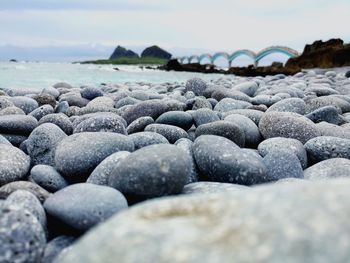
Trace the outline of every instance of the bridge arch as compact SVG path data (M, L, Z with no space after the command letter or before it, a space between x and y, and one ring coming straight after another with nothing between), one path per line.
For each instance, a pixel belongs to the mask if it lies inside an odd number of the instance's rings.
M205 54L203 54L199 56L199 63L201 63L204 59L208 59L210 62L210 64L213 64L213 59L211 55L207 53Z
M231 66L232 62L237 58L243 55L245 55L252 59L255 64L255 62L256 54L252 51L251 50L243 49L244 50L239 50L234 52L230 55L228 61L229 59L229 66Z
M181 62L182 64L186 64L189 63L189 57L185 56L181 58Z
M190 56L189 59L189 63L193 63L194 60L197 60L199 64L200 60L200 57L196 55L192 55L194 56Z
M289 57L295 57L299 56L299 53L295 50L287 47L281 46L272 46L262 50L258 53L257 54L255 58L256 63L257 63L262 59L267 56L273 53L280 53L288 56Z

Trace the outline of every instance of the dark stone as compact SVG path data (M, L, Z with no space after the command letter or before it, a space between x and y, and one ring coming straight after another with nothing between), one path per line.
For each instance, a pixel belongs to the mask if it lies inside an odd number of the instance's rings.
M113 153L120 151L133 151L134 149L133 141L129 138L127 136L115 133L101 132L85 132L83 133L74 134L63 139L56 149L55 158L55 165L58 171L66 178L72 178L83 180L87 177L100 162Z
M195 126L197 127L203 124L211 123L212 122L219 121L220 119L217 114L213 111L209 109L199 109L195 111L190 111L191 116L192 115L194 122Z
M89 183L100 185L104 185L108 186L108 179L111 175L115 173L115 168L118 162L123 159L130 155L130 152L124 151L120 151L113 154L112 154L105 159L96 167L88 178L86 182Z
M39 124L40 125L46 123L51 123L56 125L60 128L68 135L72 134L73 130L73 126L71 121L70 120L65 114L60 113L56 113L54 114L49 114L40 119Z
M32 98L37 101L37 102L39 106L48 105L52 106L54 109L57 103L55 97L53 95L46 93L42 93L40 94L34 95Z
M306 115L304 116L306 117L313 121L315 123L321 122L323 121L338 125L341 121L337 109L333 106L324 106L313 111Z
M169 142L166 137L165 137L159 133L155 132L150 132L146 131L144 132L140 132L129 135L128 137L132 139L134 143L135 149L136 150L137 150L146 146L156 144L169 144Z
M244 147L245 143L245 135L244 131L241 127L236 124L229 121L215 121L217 122L213 122L201 125L197 128L195 133L196 137L197 138L201 136L202 135L215 135L224 137L230 140L235 143L240 147Z
M35 118L39 121L40 119L46 115L50 114L54 112L54 109L49 105L45 105L41 106L30 113L29 114L29 115L34 117Z
M234 143L230 140L223 137L211 135L202 135L196 139L193 145L193 151L196 162L201 173L206 176L212 181L228 183L233 183L247 185L251 185L266 182L268 181L266 168L260 157L259 159L253 154L243 151Z
M36 165L31 169L30 174L30 178L32 181L40 186L50 192L55 192L67 186L68 186L68 182L58 173L54 167L46 165Z
M67 187L53 194L45 201L44 206L45 210L52 216L59 219L70 226L82 231L88 230L94 226L106 220L114 214L128 207L125 197L118 191L110 187L92 184L83 183L79 184L75 184Z
M86 99L91 100L95 99L95 98L103 96L103 92L101 91L102 90L95 87L87 86L85 87L83 87L83 88L80 93L81 93L81 96Z
M30 168L30 158L23 152L19 149L10 145L4 144L0 144L0 186L7 184L7 183L22 179L26 176Z
M171 112L166 112L161 115L156 119L156 123L166 124L176 126L186 130L190 129L194 122L192 116L188 113L181 111L169 111Z
M109 178L108 184L112 187L117 189L127 195L131 195L148 198L180 193L188 180L191 170L191 165L189 157L183 150L176 146L163 144L154 145L148 146L136 151L123 160L119 161L115 168L115 172Z
M1 231L0 240L0 258L1 262L13 262L34 263L41 262L41 257L46 243L46 239L44 231L41 225L35 216L28 211L13 205L5 205L0 208L0 227Z
M305 143L305 148L308 154L308 156L312 162L318 162L332 158L345 158L350 159L350 140L336 137L326 136L321 136L312 139Z
M179 139L182 138L188 138L188 135L186 131L178 127L171 125L164 124L160 124L154 123L156 124L152 124L148 125L145 129L145 132L153 132L158 133L164 136L169 142L173 144L174 143Z
M191 162L191 171L188 179L188 183L187 181L186 184L190 183L197 182L199 177L198 168L193 155L193 143L190 139L182 138L175 142L175 145L182 149L183 151L187 153Z
M24 190L28 191L32 193L38 198L41 203L43 203L50 194L50 193L38 185L31 182L25 181L14 181L16 182L11 182L6 184L1 187L0 188L0 199L5 199L12 193L18 190Z
M44 123L33 130L33 131L28 138L26 142L27 151L31 158L32 163L35 165L40 164L44 164L53 166L55 164L54 159L55 153L57 146L63 139L68 136L57 126L53 124L49 123Z
M27 135L31 133L37 126L38 122L35 118L31 116L21 115L3 115L5 116L0 116L0 133L5 133L23 135Z
M154 121L152 117L144 116L146 117L141 117L135 120L127 126L127 133L130 134L144 131L145 127L149 125L154 123Z

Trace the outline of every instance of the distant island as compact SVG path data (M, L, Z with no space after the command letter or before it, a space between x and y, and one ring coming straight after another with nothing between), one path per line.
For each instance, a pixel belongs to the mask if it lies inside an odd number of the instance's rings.
M172 55L168 52L158 46L154 45L149 47L142 51L141 56L139 56L135 51L129 50L124 47L118 45L108 59L95 60L79 62L79 63L84 64L98 64L129 65L165 65L171 59Z

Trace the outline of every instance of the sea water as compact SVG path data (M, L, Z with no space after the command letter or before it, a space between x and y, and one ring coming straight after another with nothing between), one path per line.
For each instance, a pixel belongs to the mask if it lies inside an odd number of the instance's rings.
M0 88L36 88L41 89L52 85L58 82L66 82L75 85L100 85L101 83L112 84L116 84L128 82L147 82L154 83L177 82L184 82L193 77L199 77L206 80L221 78L225 75L218 74L208 74L181 72L169 72L151 69L140 68L139 66L117 65L102 65L82 64L60 63L32 62L0 62ZM113 69L118 68L118 70Z

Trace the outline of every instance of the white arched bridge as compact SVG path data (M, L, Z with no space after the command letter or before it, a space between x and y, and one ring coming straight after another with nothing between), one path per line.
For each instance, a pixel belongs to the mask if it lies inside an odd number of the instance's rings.
M235 51L231 54L224 52L218 52L212 55L210 54L204 54L197 56L198 55L186 56L177 58L178 61L183 64L196 62L201 63L203 59L208 59L210 62L210 64L214 64L215 60L221 57L227 59L230 68L232 63L236 58L240 56L245 55L249 57L254 61L254 65L257 66L260 60L269 55L273 53L281 53L286 55L289 57L296 57L300 55L298 51L295 50L288 47L282 46L271 46L264 49L257 53L250 50L244 49Z

